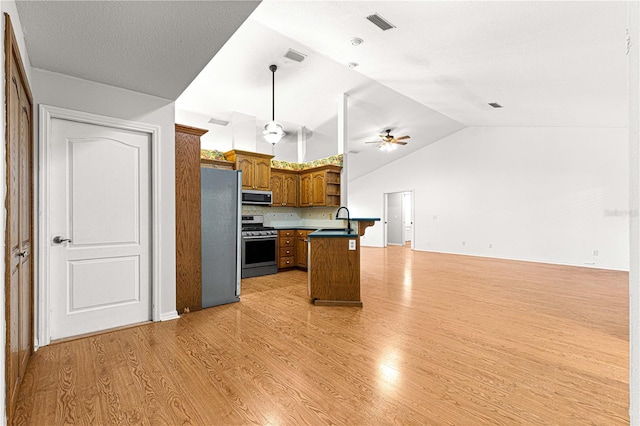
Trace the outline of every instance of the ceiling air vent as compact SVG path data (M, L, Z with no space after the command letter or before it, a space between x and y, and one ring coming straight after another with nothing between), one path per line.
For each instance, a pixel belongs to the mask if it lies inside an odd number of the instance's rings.
M210 118L209 123L221 126L225 126L229 124L229 121L222 120L214 118Z
M305 59L307 55L304 54L296 51L292 49L289 49L284 56L284 57L297 62L301 62Z
M379 28L384 31L391 29L396 27L388 21L380 16L378 13L371 15L367 16L366 20L367 19Z
M501 106L500 104L495 102L492 102L487 104L494 108L502 108L502 104Z

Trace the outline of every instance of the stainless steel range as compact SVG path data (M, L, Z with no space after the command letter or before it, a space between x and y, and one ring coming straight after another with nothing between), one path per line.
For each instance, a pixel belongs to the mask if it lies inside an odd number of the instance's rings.
M241 274L242 278L246 278L277 273L276 253L277 249L277 231L272 227L268 227L264 226L264 217L261 215L246 216L242 215L242 230L241 234L242 240L242 269Z

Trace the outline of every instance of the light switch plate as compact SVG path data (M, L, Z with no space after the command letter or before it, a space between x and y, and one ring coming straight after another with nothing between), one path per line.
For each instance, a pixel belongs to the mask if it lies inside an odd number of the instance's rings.
M356 250L356 240L349 240L349 250Z

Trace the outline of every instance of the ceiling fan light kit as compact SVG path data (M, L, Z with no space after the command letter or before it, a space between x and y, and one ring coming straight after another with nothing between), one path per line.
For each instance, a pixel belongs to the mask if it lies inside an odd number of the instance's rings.
M367 144L378 144L378 149L388 152L392 151L396 149L398 145L405 145L408 143L402 141L411 137L407 135L396 137L390 134L391 129L385 130L386 134L379 135L381 141L376 141L364 142Z
M270 65L269 69L272 73L272 120L264 126L263 136L266 141L274 145L280 141L286 134L283 129L281 125L275 121L275 72L277 69L277 65Z

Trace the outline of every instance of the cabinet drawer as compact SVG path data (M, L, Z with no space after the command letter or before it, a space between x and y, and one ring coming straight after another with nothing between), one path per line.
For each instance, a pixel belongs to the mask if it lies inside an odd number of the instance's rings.
M298 230L297 232L297 236L300 237L307 237L308 233L309 233L313 231L303 230Z
M280 257L280 258L289 257L293 257L294 255L294 248L292 247L283 247L279 249Z
M287 268L295 266L294 259L294 257L281 257L279 260L279 264L278 266L280 269Z
M294 235L294 231L292 230L280 230L279 232L279 236L280 238L293 237Z
M293 236L289 237L280 237L279 240L279 246L280 248L287 247L292 247L294 246L294 242L295 240Z

